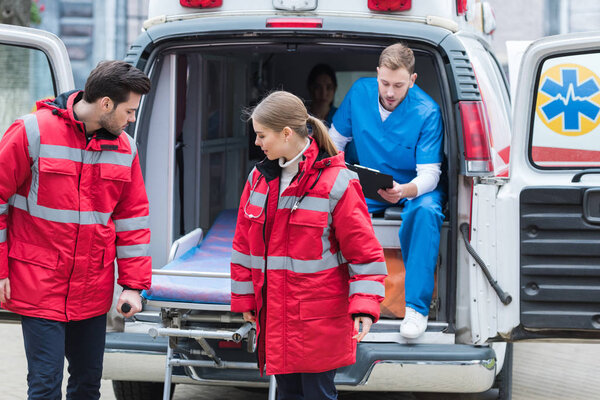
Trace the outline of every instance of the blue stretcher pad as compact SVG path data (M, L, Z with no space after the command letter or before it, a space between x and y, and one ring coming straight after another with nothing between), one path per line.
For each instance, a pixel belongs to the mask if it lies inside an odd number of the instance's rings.
M234 235L237 217L237 210L224 210L219 215L203 240L195 247L191 249L162 268L162 270L190 271L199 272L218 272L229 273L233 239ZM152 280L152 285L150 289L142 292L142 296L149 300L160 301L194 303L224 304L229 305L231 298L231 288L230 279L222 278L190 277L161 275L153 275Z

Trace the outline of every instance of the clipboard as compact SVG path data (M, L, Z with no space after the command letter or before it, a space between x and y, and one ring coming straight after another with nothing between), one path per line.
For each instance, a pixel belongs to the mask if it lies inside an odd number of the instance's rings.
M393 188L393 177L390 175L382 173L377 170L358 165L346 163L347 168L357 173L365 197L374 200L386 203L389 203L376 192L380 189Z

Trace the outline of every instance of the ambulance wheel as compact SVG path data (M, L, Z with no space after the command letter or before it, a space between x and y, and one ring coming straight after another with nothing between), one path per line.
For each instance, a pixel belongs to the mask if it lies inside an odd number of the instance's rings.
M163 398L164 382L151 382L129 381L119 381L113 380L113 389L116 400L162 400ZM172 400L175 388L175 384L171 385L170 397Z
M510 400L512 395L512 381L513 359L513 343L507 343L504 361L502 369L496 377L495 387L498 388L498 400Z

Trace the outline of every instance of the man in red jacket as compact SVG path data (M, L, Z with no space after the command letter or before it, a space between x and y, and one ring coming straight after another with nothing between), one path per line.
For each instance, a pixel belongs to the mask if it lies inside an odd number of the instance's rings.
M150 81L143 72L122 61L107 61L99 64L88 77L84 90L62 94L55 99L37 102L37 111L16 120L0 140L0 302L2 307L21 315L25 348L28 364L28 399L60 399L64 357L69 363L68 399L99 399L107 313L111 307L114 282L114 260L118 265L118 283L124 288L116 307L127 318L141 310L140 290L149 288L151 281L151 260L148 254L150 240L148 203L134 140L122 131L134 120L141 96L150 91ZM125 303L131 304L131 310L125 313L120 307Z

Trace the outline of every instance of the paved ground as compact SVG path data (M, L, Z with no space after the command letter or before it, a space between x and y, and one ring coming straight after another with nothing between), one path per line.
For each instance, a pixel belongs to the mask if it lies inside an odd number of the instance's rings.
M513 400L588 400L600 398L600 344L523 343L515 345ZM20 325L10 325L0 324L0 338L2 346L0 352L0 400L26 400L26 367ZM233 388L211 387L204 387L189 385L179 385L176 390L174 400L266 400L266 393L249 392ZM480 400L493 398L492 393L475 396L464 396L438 395L416 396L411 394L359 393L347 393L340 396L340 400L385 400L476 399ZM101 391L103 400L115 400L110 381L103 381Z

